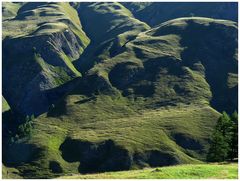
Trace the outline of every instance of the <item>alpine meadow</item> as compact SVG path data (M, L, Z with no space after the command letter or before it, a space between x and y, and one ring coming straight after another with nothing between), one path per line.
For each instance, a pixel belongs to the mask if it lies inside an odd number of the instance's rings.
M2 2L2 178L39 179L54 178L81 179L101 178L188 179L238 179L238 173L238 2L149 2Z

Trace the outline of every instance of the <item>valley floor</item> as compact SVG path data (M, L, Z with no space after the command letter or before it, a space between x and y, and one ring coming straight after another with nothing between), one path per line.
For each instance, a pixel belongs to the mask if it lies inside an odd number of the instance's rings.
M222 163L220 164L195 164L197 165L189 164L185 165L173 166L155 168L151 168L140 170L136 170L116 172L109 172L96 174L76 175L59 177L62 179L237 179L238 177L238 167L237 163Z

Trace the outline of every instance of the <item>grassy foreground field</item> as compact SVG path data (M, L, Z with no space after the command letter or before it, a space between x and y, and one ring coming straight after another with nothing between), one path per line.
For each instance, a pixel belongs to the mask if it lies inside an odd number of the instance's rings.
M176 166L163 167L159 168L154 168L139 170L126 171L118 172L109 172L98 174L76 175L60 177L62 179L201 179L237 179L238 177L238 168L237 163L233 163L235 164L197 164L195 165L191 164Z

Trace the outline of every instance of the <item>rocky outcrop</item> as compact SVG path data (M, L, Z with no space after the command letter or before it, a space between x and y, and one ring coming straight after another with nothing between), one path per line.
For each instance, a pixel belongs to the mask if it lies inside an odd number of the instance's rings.
M55 34L19 39L6 39L3 43L4 58L3 65L3 81L4 85L3 93L9 101L9 104L15 109L25 114L39 114L46 111L48 106L54 100L48 100L44 93L44 91L55 88L69 80L80 75L80 74L74 67L70 61L79 57L80 55L79 49L81 46L77 37L70 30L67 32L60 32ZM18 80L20 76L22 79ZM10 76L14 74L14 77Z
M3 42L3 82L4 86L3 90L3 94L13 108L13 110L25 115L28 114L33 114L38 115L47 111L49 106L59 99L59 97L55 97L55 99L50 99L46 92L51 89L55 89L65 83L82 75L75 68L71 62L79 58L83 50L87 45L89 41L85 34L82 31L80 25L77 28L76 22L72 22L66 15L65 19L58 16L54 17L49 15L51 23L34 21L38 18L36 14L33 15L24 13L27 11L31 11L41 13L42 11L55 12L57 8L62 8L63 13L65 13L63 7L71 8L70 5L66 5L62 6L55 3L41 3L37 6L33 3L34 6L30 6L31 3L20 8L19 13L13 23L29 21L29 19L33 19L31 23L36 23L37 28L31 32L26 28L21 31L28 34L24 36L16 36L10 37L6 36ZM24 20L19 19L20 14L25 17ZM64 89L63 88L61 96L68 90ZM8 26L12 25L10 20Z

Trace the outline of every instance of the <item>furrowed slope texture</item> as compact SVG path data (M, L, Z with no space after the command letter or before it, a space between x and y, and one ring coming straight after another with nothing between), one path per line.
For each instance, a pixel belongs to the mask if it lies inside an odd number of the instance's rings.
M17 14L17 12L19 9L24 3L16 2L2 2L2 18L4 22L5 20L14 18Z
M219 111L225 110L231 112L237 109L237 79L238 81L237 70L238 66L237 59L237 27L234 22L221 20L217 20L206 18L183 18L166 22L155 28L139 34L135 39L125 44L126 51L118 55L99 64L89 71L89 75L99 75L111 86L121 91L122 95L134 99L139 96L143 97L144 106L154 107L159 106L175 105L180 103L189 104L195 103L200 104L208 103Z
M46 92L63 84L81 75L75 68L72 63L72 61L78 59L89 42L89 40L81 28L81 25L76 11L67 3L24 3L19 9L15 17L4 21L3 22L3 94L6 99L14 111L20 112L22 114L33 114L38 115L48 110L48 106L60 95L55 94L54 98L48 96ZM59 90L58 94L63 94L66 90Z
M203 160L208 148L209 140L215 122L220 114L208 106L202 107L172 107L168 109L144 110L137 110L134 105L129 106L129 101L123 98L114 98L102 95L93 100L86 102L85 98L82 94L75 94L64 99L67 103L64 111L58 107L47 115L43 115L38 118L34 125L34 131L30 140L19 140L13 144L4 148L3 152L4 164L9 167L15 167L24 178L51 178L61 175L77 173L88 173L109 171L126 170L146 167L151 166L151 167L171 165L186 163L201 163L197 159ZM56 118L56 112L59 112Z
M150 3L142 2L131 2L133 3L126 2L121 3L131 11L136 18L146 23L151 26L155 26L166 21L176 18L185 17L206 17L211 18L231 20L237 22L238 20L238 4L231 2L179 2L155 2Z
M76 87L50 109L47 113L42 115L35 120L32 136L29 140L20 139L13 144L4 147L3 154L3 162L8 167L14 167L18 169L21 177L30 178L50 178L70 173L86 173L134 169L149 166L153 167L186 163L198 163L205 160L211 138L212 131L220 115L212 106L220 111L223 107L219 108L213 103L217 102L232 110L237 109L233 97L237 95L237 27L235 22L205 18L181 18L164 23L155 28L138 34L135 38L124 45L124 51L111 58L107 59L96 65L87 72L84 77L78 79L75 83Z
M115 2L109 2L103 3L81 3L75 6L79 14L83 27L91 41L90 45L88 47L78 61L75 62L76 65L81 72L85 72L95 65L94 64L101 62L101 61L112 57L119 53L119 52L124 51L122 47L126 42L134 38L139 32L146 31L150 27L142 22L134 18L130 11L123 6L119 3Z

